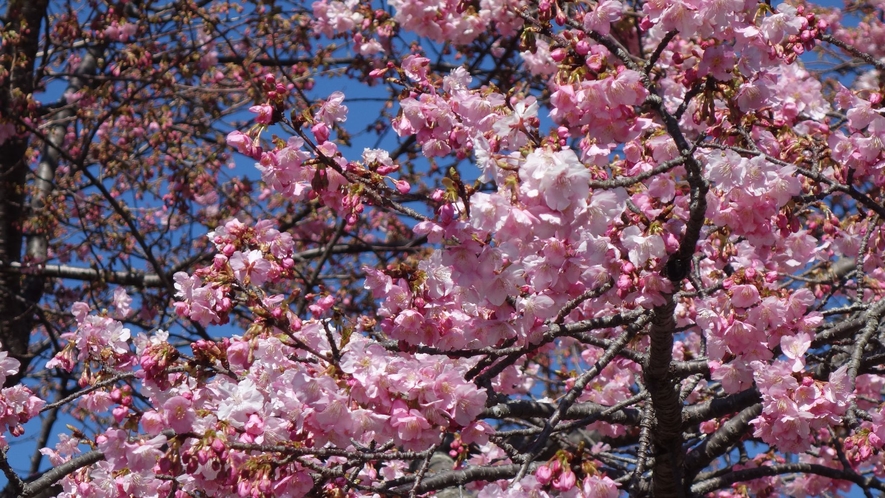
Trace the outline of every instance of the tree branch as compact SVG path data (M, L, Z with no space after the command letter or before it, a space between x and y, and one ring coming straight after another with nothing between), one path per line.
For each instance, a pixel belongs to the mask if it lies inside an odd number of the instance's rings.
M848 481L861 486L885 491L885 485L880 481L872 477L865 478L855 473L851 473L817 464L801 463L790 463L752 468L734 471L724 475L702 481L691 486L691 494L696 495L703 495L741 481L747 481L764 477L796 473L814 474L830 478Z
M744 410L723 424L716 432L706 439L703 443L689 451L685 458L685 469L686 481L690 482L698 472L727 451L744 436L751 421L762 412L762 404L758 403Z
M435 490L456 486L461 486L476 481L493 481L511 478L519 471L520 465L515 464L490 467L475 467L462 470L452 471L425 478L415 490L416 493L424 493ZM383 487L378 490L403 495L409 493L411 486L400 486L391 488ZM540 466L541 462L535 462L529 466L532 472Z
M103 451L94 450L70 460L47 471L35 480L29 483L25 484L20 494L20 498L30 498L35 496L39 493L48 488L69 474L79 469L98 462L104 459Z
M735 413L755 404L761 402L761 396L756 386L721 398L716 398L700 403L686 407L683 412L683 427L686 428L694 426L703 421L720 418L728 414Z

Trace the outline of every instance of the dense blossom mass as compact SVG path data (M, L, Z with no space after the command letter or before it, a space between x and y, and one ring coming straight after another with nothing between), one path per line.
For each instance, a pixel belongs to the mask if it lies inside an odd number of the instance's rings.
M802 2L559 0L424 0L225 3L176 0L164 5L96 2L45 7L11 4L0 32L0 154L18 154L0 188L14 194L0 215L22 217L0 228L0 245L18 233L17 253L0 250L0 313L15 317L1 323L0 466L17 496L36 496L50 487L60 497L388 497L844 496L885 492L885 213L884 2L849 2L838 11ZM46 73L69 81L59 106L39 101ZM37 453L27 464L11 443L33 427L39 435Z

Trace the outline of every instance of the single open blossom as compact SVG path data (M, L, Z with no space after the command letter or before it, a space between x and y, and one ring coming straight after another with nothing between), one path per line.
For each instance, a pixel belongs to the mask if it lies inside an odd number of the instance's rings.
M239 281L246 284L260 285L267 281L272 267L270 262L265 259L263 253L257 250L252 250L245 254L238 251L233 254L229 260L230 266Z
M333 92L320 108L315 117L316 120L325 124L330 127L337 123L342 123L346 121L348 109L343 103L345 97L342 92Z
M584 478L582 485L582 490L585 497L604 498L616 498L618 495L618 488L620 484L614 481L606 475L601 477L597 475Z
M412 440L418 438L423 431L431 427L429 423L419 411L414 409L410 409L401 402L396 402L391 415L390 423L397 431L397 435L401 440L406 441Z
M803 332L792 336L786 335L781 338L780 343L785 356L793 360L792 369L795 373L804 370L805 362L804 354L810 348L812 337L807 333Z
M622 16L623 10L623 4L618 0L603 0L596 5L592 10L586 13L583 18L583 25L586 30L595 31L602 35L609 35L611 23L615 22Z
M243 427L248 420L250 414L261 412L264 405L265 399L252 380L247 379L237 384L230 382L215 386L222 397L216 413L219 419L227 421L236 427Z
M532 98L518 102L514 105L513 113L506 116L494 123L493 128L498 136L506 143L507 147L514 149L518 149L527 143L529 130L534 128L538 112L538 103Z
M255 121L260 124L268 125L272 124L273 118L273 109L270 105L266 104L261 105L253 106L249 108L250 112L257 114Z
M624 245L628 250L629 258L632 263L637 266L643 266L650 258L661 258L665 256L666 252L663 239L658 235L654 235L642 236L638 227L632 226L624 230L622 237Z
M740 308L748 308L757 303L760 299L758 289L753 285L738 285L731 288L732 300L733 306Z
M557 152L550 152L543 150L537 150L529 156L521 169L520 176L525 178L524 191L530 197L540 196L551 209L558 210L563 210L579 199L584 199L589 192L588 183L590 174L586 167L579 161L575 153L570 148Z
M735 59L733 51L723 45L716 45L705 50L703 57L698 69L699 76L706 76L708 73L718 80L723 81L731 80Z
M117 317L122 318L126 318L134 312L131 308L132 298L128 295L123 287L119 287L114 290L114 304Z
M184 433L190 431L196 418L196 414L192 407L192 402L183 396L173 396L164 403L163 407L165 414L165 420L172 429L179 433Z
M786 37L796 34L804 27L807 22L805 18L797 15L797 9L786 3L782 3L777 6L777 13L766 18L762 23L761 30L771 44L780 44Z
M0 384L5 383L5 379L9 376L16 374L19 370L20 362L13 358L9 357L7 351L0 350Z
M427 73L429 68L430 62L428 58L415 55L409 55L403 60L402 65L403 70L410 79L416 82L422 82L426 80Z

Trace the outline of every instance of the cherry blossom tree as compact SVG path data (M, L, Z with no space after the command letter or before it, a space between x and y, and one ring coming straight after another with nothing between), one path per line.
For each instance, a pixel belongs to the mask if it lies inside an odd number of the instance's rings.
M885 154L885 2L849 2L840 11L809 4L727 0L652 2L610 0L346 1L282 2L10 0L0 24L0 449L7 496L169 497L432 496L828 496L885 492L885 299Z

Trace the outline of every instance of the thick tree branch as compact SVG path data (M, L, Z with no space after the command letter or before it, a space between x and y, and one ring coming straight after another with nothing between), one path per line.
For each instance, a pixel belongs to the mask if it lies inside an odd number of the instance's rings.
M8 119L28 114L27 96L33 93L35 86L35 56L39 46L40 27L48 9L48 0L12 0L6 3L4 30L4 41L0 46L0 102L0 115L4 120L4 126L9 125ZM25 215L25 197L27 177L29 170L27 154L29 137L22 135L10 137L0 144L0 260L17 261L21 258L24 239L22 221ZM24 283L18 277L0 274L0 340L4 349L21 362L23 371L27 369L30 359L28 348L33 319L29 304L20 299ZM18 375L7 377L7 386L18 381Z
M452 471L435 475L425 478L415 490L417 494L456 486L460 486L477 481L493 481L512 478L520 470L520 465L513 464L491 467L474 467L463 470ZM383 487L378 491L384 491L396 494L405 494L409 493L411 486L401 486L390 488ZM533 471L542 464L537 462L530 465L529 470Z
M98 462L104 459L103 451L94 450L70 460L47 471L35 480L25 484L19 495L20 498L29 498L34 497L60 480L69 474L79 469Z
M637 409L626 408L613 412L609 412L610 407L590 402L575 404L568 408L562 416L562 420L596 419L615 424L634 425L640 421L640 413ZM496 404L485 409L478 418L485 418L502 419L509 418L550 418L558 407L553 404L532 401L518 400Z
M94 282L105 282L113 284L132 286L143 288L164 287L157 274L129 271L115 271L56 264L25 266L17 262L11 262L7 264L0 262L0 273L4 272L12 274L38 274L44 277L58 278Z
M38 274L44 277L67 279L94 282L104 282L119 285L133 286L140 288L156 288L164 286L158 274L138 271L112 270L100 269L58 264L32 265L26 265L15 261L7 263L0 261L0 273L5 273L17 275L24 274ZM420 246L414 246L410 243L403 244L336 244L330 249L330 254L359 254L371 252L412 252L420 250ZM301 251L293 254L293 259L300 261L306 261L317 257L325 253L325 248ZM176 267L172 272L181 270Z
M43 215L54 189L55 176L61 157L60 151L63 146L68 127L68 120L75 116L75 105L63 107L53 118L54 123L45 135L45 142L35 174L34 184L30 201L30 214L34 228L32 233L27 234L25 254L25 260L29 263L41 263L47 260L49 245L49 237L39 220ZM70 80L62 98L63 101L70 101L85 85L84 77L95 73L98 69L99 49L95 48L87 50L73 76ZM23 295L27 302L37 303L43 294L45 280L41 274L27 274L24 282Z
M720 418L726 415L740 411L761 401L761 396L756 386L737 393L731 394L721 398L716 398L685 407L683 411L683 427L686 428L694 426L704 421Z
M745 435L752 420L762 413L762 404L758 403L745 409L737 415L724 423L718 430L696 447L689 451L685 458L685 468L686 482L691 482L697 473L726 452Z
M864 477L852 472L837 469L816 464L802 463L793 463L789 464L780 464L733 471L724 475L702 481L691 486L691 493L696 496L704 495L713 491L727 487L736 482L747 481L764 477L798 473L813 474L835 479L848 481L863 487L885 491L885 485L879 480L873 477Z

